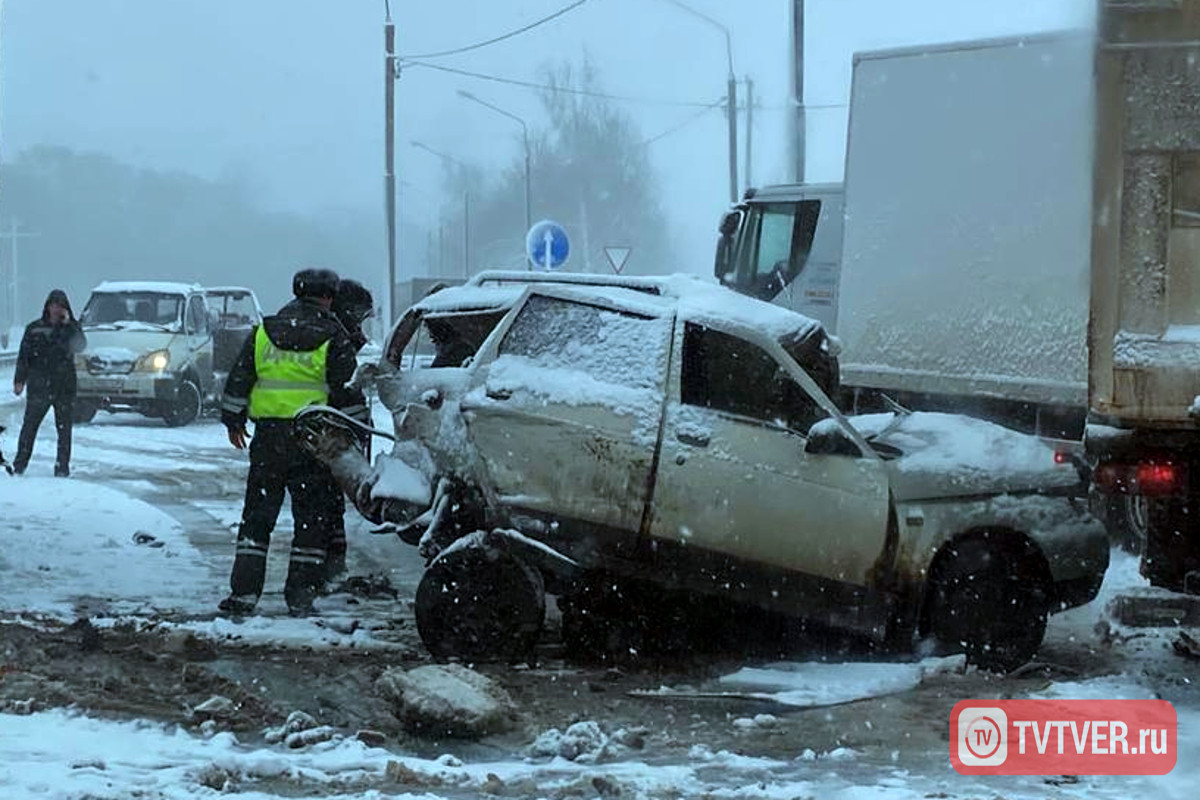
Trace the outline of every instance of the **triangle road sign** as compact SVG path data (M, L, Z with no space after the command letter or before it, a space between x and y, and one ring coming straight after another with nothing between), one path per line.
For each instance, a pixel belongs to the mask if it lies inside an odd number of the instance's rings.
M625 264L632 250L632 247L622 246L608 246L604 248L604 253L612 268L616 274L621 274Z

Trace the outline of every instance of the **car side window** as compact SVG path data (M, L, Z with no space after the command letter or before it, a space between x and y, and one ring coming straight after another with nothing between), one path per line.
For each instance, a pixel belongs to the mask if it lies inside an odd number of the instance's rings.
M507 332L499 348L500 356L515 356L527 358L537 367L581 371L605 383L641 388L656 388L662 384L670 321L660 318L643 316L560 299L535 295L530 297Z
M756 345L732 335L690 321L685 325L682 363L681 402L777 425L805 434L813 423L826 416L817 404L782 368L771 355Z

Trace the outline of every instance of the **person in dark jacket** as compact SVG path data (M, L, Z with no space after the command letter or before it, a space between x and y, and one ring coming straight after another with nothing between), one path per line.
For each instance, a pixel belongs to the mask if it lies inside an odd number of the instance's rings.
M345 330L356 352L360 351L368 340L362 327L364 322L373 312L374 301L370 291L357 280L341 279L331 309ZM337 503L329 510L332 523L329 542L327 543L324 582L330 585L346 573L347 542L344 518L346 509L344 493L334 484L333 493ZM340 410L369 426L372 422L369 407L364 394L358 386L352 384L347 387L347 405ZM365 433L362 439L364 452L370 459L370 435Z
M220 414L234 448L247 448L247 418L256 424L249 446L250 467L231 580L231 594L218 605L221 611L235 615L252 613L262 592L270 538L286 493L290 495L295 526L284 596L291 614L307 615L323 578L326 549L332 523L330 510L337 506L337 488L328 469L300 446L292 424L298 411L309 404L326 404L342 409L355 400L346 387L356 368L355 350L346 333L330 310L337 288L338 276L330 270L304 269L292 280L295 299L253 329L226 381Z
M53 406L57 436L57 453L54 474L59 477L68 477L72 445L73 412L76 389L75 356L86 348L86 338L79 323L75 318L66 293L57 289L50 292L44 304L42 315L26 327L20 346L14 378L13 392L18 396L27 391L26 409L12 469L18 474L25 472L31 457L38 429L49 409Z

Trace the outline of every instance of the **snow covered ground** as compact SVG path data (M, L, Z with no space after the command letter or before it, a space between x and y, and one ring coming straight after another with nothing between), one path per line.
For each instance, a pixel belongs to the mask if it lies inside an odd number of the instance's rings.
M699 691L757 694L776 701L771 713L733 702L704 729L684 686L668 686L659 698L632 698L611 689L599 707L631 703L652 727L644 747L634 747L602 712L581 718L568 699L555 708L527 708L542 726L497 745L468 747L444 742L446 756L427 752L433 744L396 740L384 748L367 745L345 729L326 741L295 749L265 742L261 734L165 723L76 708L14 708L0 715L0 798L191 798L230 793L247 799L314 795L349 798L502 796L563 798L575 796L759 798L1062 798L1193 797L1200 778L1200 709L1195 664L1173 654L1169 630L1125 630L1107 620L1103 604L1120 591L1144 586L1133 558L1116 552L1098 602L1053 618L1041 657L1052 666L1045 679L988 678L909 663L745 663ZM397 603L336 596L319 600L320 616L305 621L286 618L280 597L291 518L285 513L272 551L262 615L237 624L212 615L225 590L246 467L245 455L230 448L219 425L210 420L177 430L131 415L101 415L95 424L78 427L72 479L52 479L53 427L45 423L28 476L0 481L0 620L8 625L55 626L87 615L101 631L121 625L167 634L183 631L224 646L256 647L275 654L358 649L390 653L406 647L391 625ZM969 697L1160 697L1176 704L1180 724L1178 764L1164 777L967 778L951 770L945 738L945 708ZM400 604L410 597L421 566L413 551L389 537L372 537L352 512L349 516L353 571L385 573L401 591ZM0 405L0 423L10 426L0 444L11 459L22 405L6 393ZM527 675L526 686L571 677L567 669ZM0 648L0 682L13 679L5 652ZM788 712L787 702L813 707ZM918 726L934 733L919 740Z

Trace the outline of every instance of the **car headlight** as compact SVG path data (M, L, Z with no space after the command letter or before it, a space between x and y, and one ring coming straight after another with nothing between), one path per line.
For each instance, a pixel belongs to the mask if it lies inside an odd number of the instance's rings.
M135 368L139 371L152 372L162 371L166 369L170 362L170 353L166 350L157 350L142 356L138 361Z
M77 371L87 371L87 356L81 353L75 355L75 367Z

